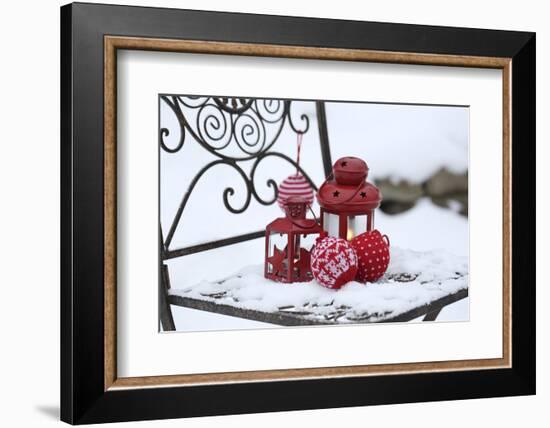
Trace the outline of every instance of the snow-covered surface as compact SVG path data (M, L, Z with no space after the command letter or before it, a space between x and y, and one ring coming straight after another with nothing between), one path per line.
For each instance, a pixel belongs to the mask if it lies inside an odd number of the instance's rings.
M298 312L306 318L343 323L363 321L375 322L393 317L468 287L468 258L453 255L443 250L434 252L419 252L392 247L390 265L384 278L375 283L363 284L352 282L337 291L325 288L313 281L309 283L283 284L273 282L264 278L262 265L250 266L241 270L231 277L218 281L203 281L195 285L182 289L172 289L170 294L264 312Z
M451 322L462 321L465 319L469 319L469 313L470 309L469 302L469 296L452 304L445 306L437 317L436 322Z
M437 322L452 322L463 321L469 318L469 297L465 298L444 307L439 314L436 319ZM421 322L425 316L422 316L410 321L411 322Z
M427 197L418 201L414 208L397 215L389 215L377 210L375 217L375 228L388 235L392 245L404 248L409 248L421 251L445 250L460 256L469 256L469 231L467 218L450 209L443 208L434 204Z

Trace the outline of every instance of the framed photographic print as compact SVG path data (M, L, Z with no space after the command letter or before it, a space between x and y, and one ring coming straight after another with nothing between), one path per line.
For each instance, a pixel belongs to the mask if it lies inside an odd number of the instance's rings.
M531 394L535 394L535 37L534 33L85 4L61 7L62 302L61 307L62 420L75 424Z

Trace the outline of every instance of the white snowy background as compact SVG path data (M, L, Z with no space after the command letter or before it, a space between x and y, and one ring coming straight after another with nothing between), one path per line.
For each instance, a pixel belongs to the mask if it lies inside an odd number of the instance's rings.
M348 155L362 157L369 165L369 180L389 178L394 181L406 180L410 183L422 183L443 167L454 173L465 173L468 167L468 108L459 107L326 102L328 130L332 160ZM245 184L239 174L230 167L222 165L213 168L205 174L195 188L171 244L172 249L259 230L282 213L276 204L266 207L253 200L244 214L232 214L223 206L222 193L226 187L234 188L235 192L230 201L234 207L241 207L246 197ZM375 227L390 237L392 246L419 251L443 250L458 256L468 257L468 220L452 208L441 208L426 198L419 200L412 209L396 215L388 215L378 210L375 219ZM264 255L264 239L250 241L168 261L172 288L185 289L197 284L229 277L247 266L263 264ZM162 227L165 237L190 181L205 164L216 159L188 136L182 149L174 155L161 151L160 211ZM269 324L179 307L171 306L178 331L190 331L277 327ZM303 125L299 118L303 112L310 118L310 128L303 138L301 165L318 186L324 178L314 102L296 102L292 103L292 116L297 126ZM269 200L273 191L264 184L269 177L279 182L294 171L291 165L278 158L264 159L258 168L256 185L261 196ZM437 321L463 321L468 319L469 299L464 299L443 309ZM286 124L273 149L294 159L296 155L296 136ZM166 145L175 146L179 137L179 126L170 109L161 101L161 126L171 130ZM242 165L247 172L252 163Z

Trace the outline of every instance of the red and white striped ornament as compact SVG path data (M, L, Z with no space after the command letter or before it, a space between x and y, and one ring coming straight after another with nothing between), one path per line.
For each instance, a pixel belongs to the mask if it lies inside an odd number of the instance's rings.
M298 197L302 198L306 201L308 208L312 205L314 197L314 191L307 179L299 172L300 155L303 133L297 133L297 158L296 162L297 166L296 173L289 176L278 185L278 194L277 203L284 212L284 207L286 200L290 197Z
M311 253L311 268L313 276L319 284L325 287L333 289L338 289L355 278L357 271L357 257L354 250L348 241L340 238L326 236L328 237L318 238L314 248Z
M382 234L377 230L373 230L362 233L351 240L351 244L355 251L358 259L358 268L356 281L364 283L367 282L374 282L383 276L387 269L390 261L389 240L387 236Z
M302 174L297 173L286 178L278 187L279 191L277 201L283 211L286 200L290 197L298 197L302 198L306 201L308 208L313 203L314 195L312 187Z

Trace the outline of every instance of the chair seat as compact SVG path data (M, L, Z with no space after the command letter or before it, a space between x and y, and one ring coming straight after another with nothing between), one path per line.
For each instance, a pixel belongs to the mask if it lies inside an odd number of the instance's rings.
M443 307L468 296L468 259L442 251L420 252L392 247L389 267L384 277L375 283L361 284L353 281L337 291L324 288L315 282L287 284L276 283L264 278L262 265L249 266L240 270L236 275L217 281L205 281L183 289L173 288L169 290L169 300L171 304L264 322L288 326L391 322L402 322L411 320L427 314L436 314ZM426 319L433 320L435 316Z

